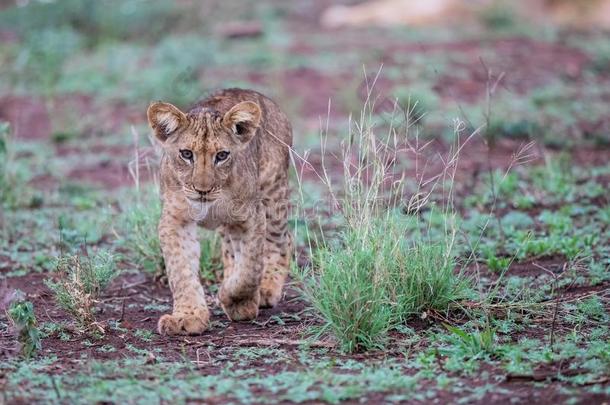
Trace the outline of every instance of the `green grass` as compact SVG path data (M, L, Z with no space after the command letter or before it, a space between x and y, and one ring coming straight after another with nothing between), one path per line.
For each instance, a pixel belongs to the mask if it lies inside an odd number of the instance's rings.
M381 222L366 229L350 229L341 234L338 241L317 250L314 255L315 274L311 275L305 290L308 299L326 322L328 329L339 339L345 351L366 350L382 347L388 331L416 316L424 316L427 311L447 312L450 307L466 297L469 286L468 280L456 272L456 262L450 249L441 242L406 239L407 229Z
M37 365L20 364L11 372L8 384L7 400L13 400L18 393L17 388L22 384L26 384L30 397L43 401L67 401L71 403L87 403L105 401L123 403L146 402L158 402L187 403L186 398L201 400L221 398L237 403L290 401L298 403L316 401L335 403L344 400L360 398L368 393L381 392L392 392L395 398L413 398L424 399L422 395L412 391L419 378L402 374L400 368L392 364L366 367L357 373L349 373L316 367L308 371L284 371L263 375L251 370L225 368L217 375L202 375L184 363L166 363L150 366L139 360L127 360L119 362L91 362L89 370L57 376L54 382ZM113 372L116 377L109 379L98 379ZM151 379L137 378L141 374L150 375ZM252 390L253 386L259 390L257 395Z

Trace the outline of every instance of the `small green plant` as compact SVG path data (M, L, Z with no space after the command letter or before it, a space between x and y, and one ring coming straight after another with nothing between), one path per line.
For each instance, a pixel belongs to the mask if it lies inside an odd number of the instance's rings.
M89 327L95 323L94 309L99 296L109 283L117 274L117 270L114 256L105 251L99 251L92 255L86 254L75 254L63 255L58 258L56 269L58 276L58 281L45 280L45 284L52 290L59 305L73 316L82 326Z
M610 317L604 307L602 300L597 296L593 296L579 301L574 304L564 304L565 309L568 313L566 316L566 320L572 324L583 325L589 322L606 324L610 319Z
M543 190L552 201L556 201L563 202L572 198L575 191L575 178L572 164L568 155L564 154L552 158L545 157L545 165L541 167L536 167L531 170L531 176L534 186L540 190Z
M504 273L509 267L512 261L512 257L502 257L495 255L491 255L486 259L486 263L490 271L497 273Z
M20 350L23 356L30 359L35 353L37 351L41 349L41 345L40 332L37 327L37 321L34 312L33 304L31 302L22 300L17 300L12 302L8 310L8 315L18 335L18 340L21 346Z
M456 350L461 355L470 358L479 358L486 356L493 355L495 352L495 328L487 327L482 330L478 330L471 332L467 332L457 327L445 324L446 328L451 334L449 338L451 345L446 351L455 354Z
M427 112L432 110L439 105L439 101L433 90L427 89L415 89L411 86L407 87L398 87L394 89L394 96L399 107L406 115L405 119L409 120L413 124L423 124L423 121Z
M135 336L142 340L146 342L150 342L151 341L153 337L153 333L149 330L138 329L134 332L134 336Z
M18 78L24 81L24 85L31 86L40 91L47 97L51 97L57 82L63 73L63 67L70 55L78 51L81 47L82 40L79 34L70 28L65 27L63 28L52 28L30 31L27 35L26 41L23 43L20 57L25 61L24 66L14 67L19 70Z
M348 352L364 349L369 349L382 346L387 332L393 325L393 314L385 281L376 276L375 270L380 269L392 257L379 257L374 248L387 249L384 239L372 241L364 246L358 232L351 232L342 236L341 247L317 250L314 258L319 276L310 279L305 288L306 296L326 322L326 326L340 341L343 349Z

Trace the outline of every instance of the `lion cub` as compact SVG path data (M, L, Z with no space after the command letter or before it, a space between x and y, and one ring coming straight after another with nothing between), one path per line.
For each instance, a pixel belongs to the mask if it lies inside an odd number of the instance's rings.
M292 144L292 129L287 117L272 100L254 91L238 89L227 89L216 93L202 101L186 113L168 103L156 102L150 105L147 112L149 124L163 147L160 175L163 207L158 229L161 246L174 302L172 314L163 315L158 322L159 334L198 334L204 331L209 321L209 312L199 277L200 246L197 239L196 225L219 230L222 239L223 281L218 295L225 314L233 321L254 319L258 314L258 308L275 306L281 298L283 285L288 272L293 240L287 228L289 148Z

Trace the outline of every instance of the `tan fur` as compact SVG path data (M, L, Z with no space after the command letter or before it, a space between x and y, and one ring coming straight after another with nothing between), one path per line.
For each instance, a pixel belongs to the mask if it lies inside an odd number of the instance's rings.
M369 0L364 2L349 6L341 5L332 5L325 10L321 17L321 25L327 28L335 28L349 26L381 26L398 25L421 26L471 23L475 21L480 12L495 5L501 5L512 8L518 17L534 23L552 23L572 27L589 28L593 26L603 28L610 28L610 0L532 0L517 2L509 0L478 0L474 1L454 0L428 0L424 1L410 0Z
M287 216L289 147L292 143L292 131L288 120L273 101L254 91L228 88L202 101L186 114L168 103L153 103L148 110L149 123L163 147L164 152L161 164L161 190L163 209L158 230L174 304L173 312L160 317L158 328L160 334L198 334L206 329L209 319L209 313L199 278L199 245L196 234L196 225L218 230L221 234L224 275L219 297L223 310L232 321L251 320L257 316L259 307L275 306L281 298L283 285L289 269L292 241L287 225ZM219 161L220 152L230 153L225 160ZM192 152L192 159L185 159L184 150Z

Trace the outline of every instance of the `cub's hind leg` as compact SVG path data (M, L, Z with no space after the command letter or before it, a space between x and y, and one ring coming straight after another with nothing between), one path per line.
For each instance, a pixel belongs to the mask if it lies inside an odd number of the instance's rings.
M270 199L263 201L266 208L266 231L263 254L263 273L260 291L260 307L273 307L281 300L282 296L283 287L289 272L290 262L293 247L292 236L288 229L287 222L287 216L288 206L286 197L287 189L287 181L281 182L275 199Z
M225 276L218 294L219 300L226 315L233 321L253 320L258 315L260 282L263 271L263 253L265 229L264 213L261 207L257 207L245 223L233 225L227 228L234 254L233 268L225 271Z
M281 300L283 289L290 267L290 260L293 248L292 235L287 231L276 241L265 240L264 263L264 269L260 292L261 297L260 302L260 307L273 307Z

